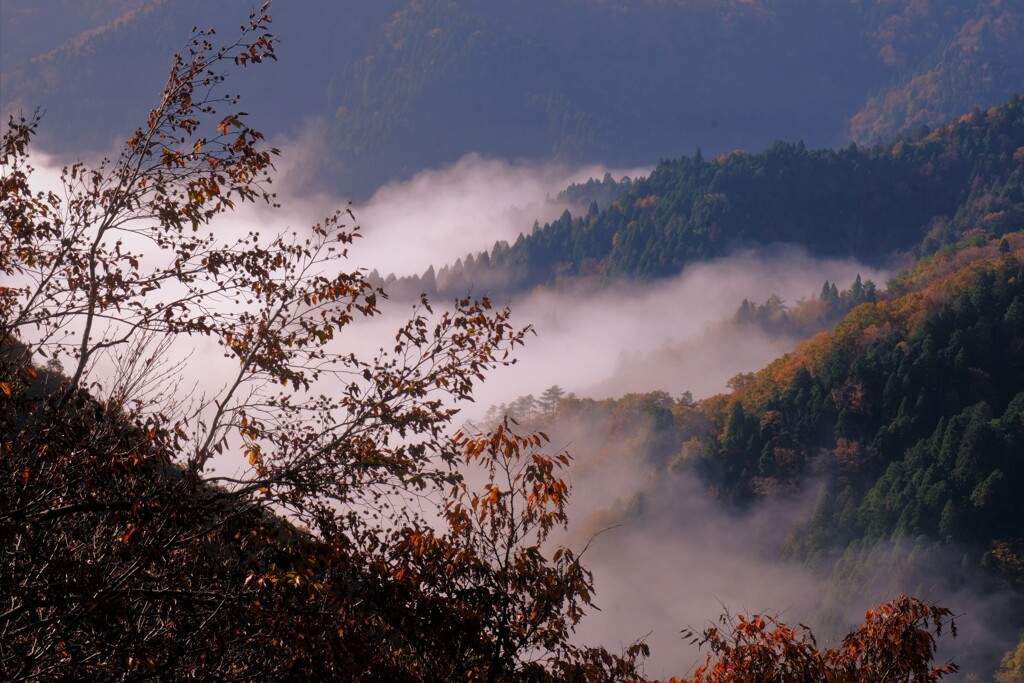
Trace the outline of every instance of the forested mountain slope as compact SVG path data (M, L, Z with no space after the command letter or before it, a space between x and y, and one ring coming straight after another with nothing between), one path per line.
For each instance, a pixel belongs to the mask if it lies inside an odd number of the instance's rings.
M258 92L266 95L256 109L269 133L295 132L311 117L321 120L318 135L327 169L324 184L363 196L387 180L454 161L469 152L512 158L546 158L634 166L701 148L712 155L738 148L761 149L775 139L803 139L811 146L873 143L924 124L936 126L961 112L1002 102L1024 85L1024 12L1018 1L985 0L928 2L831 0L642 2L460 1L361 0L340 4L318 0L299 0L274 6L283 64L268 70ZM0 8L2 111L44 107L52 151L104 150L138 119L133 92L160 79L167 65L163 57L180 47L191 25L228 27L251 3L179 1L50 3L10 0ZM257 92L254 83L235 84L245 94Z
M994 241L942 251L891 282L888 291L852 310L832 331L820 333L757 373L736 376L733 391L696 402L659 392L603 401L573 397L563 398L538 413L511 410L527 421L549 422L584 414L643 437L637 455L670 470L693 466L699 470L716 498L741 505L801 487L807 480L824 476L833 487L834 515L819 520L810 538L828 537L838 541L924 535L943 542L968 544L976 562L1002 542L1020 543L1024 527L1024 507L1016 494L1024 481L1024 234L1014 233ZM1024 576L1009 573L1007 579L1018 583Z
M894 279L876 301L857 305L831 332L822 332L758 372L733 378L734 391L696 402L679 387L680 398L661 392L603 400L569 397L524 418L559 433L585 425L599 458L635 458L659 474L613 517L594 521L598 528L627 519L638 525L653 501L683 494L687 477L698 474L708 494L728 509L755 511L764 501L793 496L809 487L818 492L813 512L795 522L783 554L830 578L830 592L821 605L823 619L852 595L891 589L902 581L944 594L969 586L1003 606L1020 605L1024 594L1024 505L1019 494L1024 486L1024 234L1014 233L989 241L974 239L936 253ZM984 637L975 636L973 665L991 674L997 662ZM1015 635L1024 623L990 613L988 627ZM511 407L522 414L522 401Z
M983 245L939 254L892 282L886 300L858 307L830 333L820 335L756 375L730 396L708 401L706 414L715 425L712 435L688 443L684 450L724 499L741 500L792 488L811 480L822 483L813 515L791 540L790 555L832 574L837 596L853 594L859 588L930 564L943 583L980 566L1002 604L1020 604L1024 578L1024 508L1019 493L1024 485L1024 238L1018 233ZM1003 628L1021 629L1020 620Z
M898 478L907 458L915 463L904 472L922 479L919 499L862 508L866 519L856 529L863 534L926 534L984 545L996 537L1020 532L1024 510L1009 492L1020 486L1024 395L1024 297L1020 234L1012 234L999 241L939 254L891 283L888 294L877 303L858 306L832 332L820 334L743 383L732 396L709 400L709 414L721 432L702 462L724 497L743 499L764 491L797 484L810 465L828 470L842 484ZM953 521L958 513L972 520L962 525ZM865 501L892 489L891 481ZM938 523L945 509L948 525ZM906 481L894 490L906 493Z
M756 155L738 152L707 160L701 154L660 163L648 177L622 184L623 194L603 209L593 202L585 215L573 217L567 211L561 218L520 237L514 244L497 243L492 250L394 284L396 291L457 294L471 285L483 290L516 291L578 279L653 278L678 274L687 263L723 255L735 249L778 243L798 244L819 256L843 256L878 263L902 251L928 253L977 229L982 234L1001 234L1024 221L1024 98L1017 94L1001 106L966 114L954 123L932 130L924 128L889 145L810 150L801 144L779 142ZM586 196L586 186L569 193Z

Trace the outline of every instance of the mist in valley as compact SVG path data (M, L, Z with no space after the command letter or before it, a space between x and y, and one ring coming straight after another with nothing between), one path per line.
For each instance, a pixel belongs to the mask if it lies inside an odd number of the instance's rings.
M722 612L778 614L787 624L807 623L816 633L834 639L861 621L865 610L905 590L953 608L959 616L962 636L941 650L960 659L965 648L981 662L1006 650L1017 634L998 628L1011 619L1008 609L974 572L955 572L959 558L953 550L912 557L901 548L878 560L878 568L899 564L900 572L875 572L856 595L838 589L826 571L814 571L784 559L786 542L811 515L819 486L811 482L803 490L736 511L710 499L697 471L650 460L636 442L617 440L584 420L547 424L554 449L566 449L574 459L567 475L573 487L569 530L557 540L578 549L590 545L584 558L594 572L598 608L581 623L576 640L617 650L642 637L652 646L648 675L686 674L703 656L682 642L680 629L702 627ZM738 373L754 372L801 341L731 322L743 299L758 303L775 293L790 307L816 296L825 280L847 287L857 275L883 285L891 273L852 260L818 259L797 246L771 245L688 266L677 277L648 283L609 282L589 288L541 289L497 304L512 307L514 324L535 329L512 367L495 369L474 391L475 403L464 406L461 418L480 424L488 409L556 385L579 398L598 400L657 390L675 399L688 392L698 400L727 390L728 380ZM364 235L351 246L351 267L414 274L516 236L568 209L550 199L569 184L604 175L606 168L511 162L470 155L447 167L427 171L380 188L366 204L353 207L352 223ZM284 228L301 234L322 215L346 204L336 196L303 193L296 180L312 138L283 139L278 211L247 204L212 226L225 239L254 229L271 234ZM365 358L392 344L394 330L415 310L409 301L383 300L381 316L357 322L342 332L338 341ZM198 341L180 384L198 395L215 393L227 380L231 363L215 345ZM38 175L48 187L58 187L53 159L43 158ZM240 457L218 459L214 470L230 474L246 468ZM614 177L639 173L635 170L611 171Z
M654 677L687 672L704 656L681 639L681 628L701 628L723 612L777 614L784 622L808 624L825 645L832 645L863 621L865 611L904 592L950 606L958 616L960 638L942 640L939 658L955 657L968 670L984 670L1014 643L1013 606L975 570L963 569L957 549L914 548L913 544L882 544L858 570L862 575L853 580L824 566L813 570L786 558L787 545L811 517L822 482L811 480L797 493L762 501L745 510L735 510L711 499L698 472L685 466L673 468L646 458L642 443L605 432L602 425L572 418L538 423L552 436L551 450L565 450L574 458L567 475L573 487L569 531L557 540L578 550L587 547L586 559L595 576L597 607L580 625L577 642L604 644L614 651L643 637L653 648L646 672ZM626 394L661 391L676 399L689 392L698 400L724 391L736 373L754 372L792 348L802 339L734 324L733 317L743 299L759 303L776 293L790 308L817 296L825 280L847 287L858 275L883 287L892 273L849 260L820 259L795 246L772 245L689 266L675 278L645 284L613 282L590 288L542 289L508 301L518 325L532 324L536 333L518 353L515 366L495 370L475 392L476 405L466 406L462 416L480 425L487 410L530 394L537 397L552 384L582 399L618 398ZM397 206L424 204L418 193L429 178L435 205L444 205L446 188L454 195L466 191L460 172L438 173L387 190ZM399 222L382 229L369 216L365 229L405 235L415 224ZM467 225L466 243L486 243L492 235ZM502 186L476 180L475 188L496 188L495 207L508 200ZM473 194L473 204L489 205L487 193ZM557 194L557 185L543 190L545 197ZM515 238L513 224L502 239ZM491 164L504 173L508 166Z
M609 422L576 415L551 422L541 420L536 424L552 437L552 450L565 449L574 457L568 475L572 486L569 529L556 541L584 553L585 564L594 572L596 607L581 623L576 639L582 643L603 643L615 652L642 637L652 648L645 672L655 678L690 672L706 655L681 637L682 629L703 630L724 614L771 614L792 627L808 625L822 647L838 647L843 636L863 623L865 612L905 592L950 608L956 616L958 635L955 639L948 632L940 639L937 661L956 660L966 673L986 675L1018 638L1015 619L1024 605L1006 598L1006 593L978 568L964 564L963 548L939 546L925 539L890 541L832 558L812 567L791 558L789 549L811 519L825 481L812 475L799 490L759 500L740 509L713 498L698 469L677 460L665 462L651 456L648 427L638 421L633 432L619 424L609 432Z

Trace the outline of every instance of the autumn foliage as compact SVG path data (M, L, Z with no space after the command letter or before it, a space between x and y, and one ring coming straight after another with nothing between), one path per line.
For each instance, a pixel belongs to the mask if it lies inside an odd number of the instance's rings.
M863 625L845 637L840 646L818 650L814 635L804 626L793 628L783 623L776 617L763 615L723 617L720 626L711 626L702 632L684 631L684 637L709 649L707 661L691 678L670 680L678 683L754 683L812 681L826 681L830 683L862 683L933 682L955 672L958 667L951 662L934 668L935 639L947 625L955 636L956 628L951 611L900 595L895 600L868 611Z
M3 138L3 241L0 245L0 388L3 480L0 522L3 547L0 669L5 679L110 679L120 675L251 680L310 678L392 680L545 678L555 671L633 670L636 653L620 658L574 647L567 639L590 601L590 576L572 553L542 547L553 524L565 522L566 487L538 439L500 430L486 448L469 447L449 431L459 405L491 368L512 362L511 353L530 330L511 326L508 310L463 297L436 314L424 298L385 349L363 359L342 344L342 333L361 319L377 316L386 294L345 263L347 249L360 234L342 211L301 232L231 234L207 226L243 201L276 205L270 190L273 155L232 97L220 95L224 71L275 58L267 7L250 15L237 39L217 48L211 32L198 32L175 60L161 101L112 163L66 168L60 193L34 190L29 155L39 116L12 120ZM228 372L223 387L190 397L180 379L191 341L219 346ZM465 482L460 468L482 462L493 484L478 496ZM423 522L417 510L425 502L440 501L444 533ZM239 472L226 475L210 468L217 458Z

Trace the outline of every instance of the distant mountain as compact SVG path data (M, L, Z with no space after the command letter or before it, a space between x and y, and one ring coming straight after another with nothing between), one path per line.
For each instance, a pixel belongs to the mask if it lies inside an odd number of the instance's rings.
M1024 10L1018 1L984 0L931 2L828 0L640 2L585 2L581 0L465 1L356 0L343 5L322 0L298 0L274 6L282 62L261 68L259 98L248 99L256 123L268 132L295 132L312 116L324 121L324 183L335 189L364 196L384 181L450 162L471 151L509 158L544 158L635 165L701 148L711 156L738 148L761 149L775 139L802 139L811 146L840 145L851 139L871 143L924 124L935 126L960 112L1001 102L1024 86ZM55 4L12 0L2 7L1 104L4 112L44 106L50 148L74 152L103 148L126 134L143 115L136 90L161 79L168 53L181 46L191 25L215 25L225 34L245 18L250 3L189 1L130 3L113 0ZM257 92L254 83L241 83L242 94Z
M961 2L950 0L925 3L902 0L897 2L864 3L866 33L879 55L898 75L868 99L850 119L848 130L854 140L869 143L911 130L920 125L934 125L963 111L997 101L1024 88L1024 2Z
M500 241L490 250L391 284L396 294L441 293L447 296L462 295L471 284L479 291L510 293L538 286L627 278L643 280L673 275L694 261L721 256L734 249L781 243L799 244L818 256L851 257L878 264L899 252L930 253L969 234L997 235L1024 225L1024 98L1016 94L1004 105L964 115L956 123L932 130L922 127L911 136L886 145L809 150L804 145L778 142L758 154L735 153L708 160L700 154L660 163L648 177L617 185L609 179L570 188L565 197L593 200L586 214L573 217L569 212L509 244ZM623 193L603 209L595 201L602 193L617 188Z
M5 0L0 7L0 63L4 72L34 58L39 58L64 45L68 47L79 44L117 23L133 22L142 13L153 11L163 0L49 0L45 3L34 0Z

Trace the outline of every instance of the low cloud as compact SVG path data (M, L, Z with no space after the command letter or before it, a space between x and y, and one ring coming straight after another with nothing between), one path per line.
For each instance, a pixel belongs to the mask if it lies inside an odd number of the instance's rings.
M276 137L272 143L282 151L274 162L278 172L273 186L286 213L275 218L297 227L311 225L333 210L351 208L361 237L350 251L353 266L401 276L422 274L432 265L438 268L470 253L489 251L497 240L515 241L520 234L530 233L536 220L542 225L553 220L567 209L576 214L586 209L555 200L569 185L603 178L607 172L618 181L624 176L635 178L650 173L650 168L613 169L599 164L575 166L553 161L510 161L471 153L444 167L424 170L406 179L392 181L378 188L367 201L351 205L347 198L325 191L320 174L330 167L322 141L327 134L326 123L316 118L308 120L295 135ZM247 221L263 222L268 212L260 211L258 217L243 213Z
M595 539L586 558L595 576L596 604L602 609L587 616L578 634L581 642L601 643L613 650L643 636L653 651L646 667L647 674L659 678L690 673L703 654L683 640L679 631L685 628L701 629L723 612L780 614L787 623L809 622L826 582L798 565L780 561L781 531L809 510L814 501L805 495L790 501L772 500L746 514L732 514L707 498L701 484L691 475L682 475L644 490L642 511Z
M423 171L408 180L393 182L378 189L368 202L353 209L365 235L359 247L358 264L378 269L382 274L410 275L423 273L430 265L439 267L471 253L490 250L497 240L514 241L521 233L529 233L536 219L541 225L556 218L568 208L575 213L578 209L552 199L570 184L603 177L609 171L615 179L647 173L650 169L610 170L602 166L573 167L555 163L513 162L469 154L448 167Z
M486 407L559 384L564 390L593 398L615 397L629 392L666 391L674 396L690 390L698 399L726 390L726 381L737 373L755 371L791 348L797 339L772 338L749 329L723 328L719 323L732 317L744 298L761 303L774 292L792 306L800 299L816 296L825 280L850 284L857 275L883 283L888 274L850 260L818 259L799 248L782 246L758 252L749 251L713 261L691 264L677 277L649 284L617 283L592 292L542 290L511 303L517 322L534 326L537 334L518 355L519 363L511 369L497 371L477 394L477 400Z
M652 647L646 674L659 678L690 673L707 655L683 640L679 631L687 627L700 631L724 613L776 615L788 625L808 624L822 647L837 647L843 636L863 624L865 612L904 593L953 610L959 631L955 639L947 628L939 641L937 661L955 660L965 672L987 679L999 658L1017 642L1022 602L975 565L963 563L964 550L922 538L880 543L839 554L835 570L826 562L815 569L786 558L786 546L811 519L823 481L810 479L798 493L761 500L741 511L709 498L707 486L692 468L675 469L652 463L618 425L618 437L607 433L608 426L579 415L545 429L559 448L568 448L574 457L568 476L573 488L569 508L570 530L556 541L578 550L589 546L583 561L594 573L597 611L591 611L580 625L575 639L582 644L602 644L615 652L642 638Z
M956 661L965 673L987 679L1002 655L1017 643L1021 600L997 585L979 568L962 564L963 549L940 546L922 538L913 543L887 543L865 550L862 563L851 576L848 566L831 575L782 558L786 538L809 520L818 486L811 481L799 495L762 501L744 513L729 510L709 499L693 472L651 477L646 486L633 492L634 502L617 526L594 539L584 561L594 573L597 610L585 617L576 636L580 643L601 643L613 651L643 637L653 650L645 671L649 676L662 678L691 672L707 655L681 639L682 628L701 630L724 613L773 614L789 625L808 624L822 647L837 647L844 635L863 624L865 612L904 593L953 610L959 632L955 638L947 628L938 642L937 662ZM575 491L595 486L592 477L627 483L610 468L574 480ZM570 511L587 531L586 506L573 499ZM569 543L578 549L587 541L578 533Z

